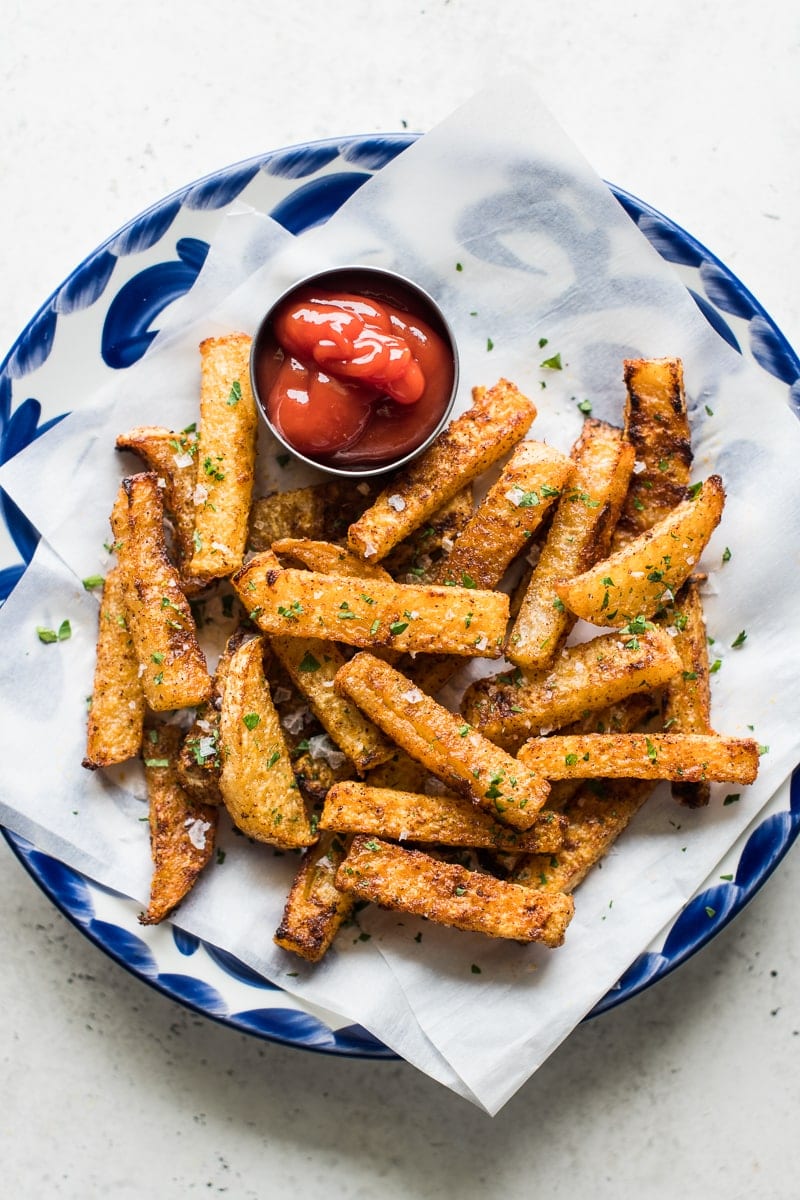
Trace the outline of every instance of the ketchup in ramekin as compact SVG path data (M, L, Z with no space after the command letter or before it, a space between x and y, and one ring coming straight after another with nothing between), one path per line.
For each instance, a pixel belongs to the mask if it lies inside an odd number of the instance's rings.
M410 460L425 448L444 426L454 400L458 372L455 340L437 305L427 293L402 276L376 268L356 267L330 270L297 283L274 304L262 322L252 345L251 368L254 392L269 428L300 459L336 474L376 474Z

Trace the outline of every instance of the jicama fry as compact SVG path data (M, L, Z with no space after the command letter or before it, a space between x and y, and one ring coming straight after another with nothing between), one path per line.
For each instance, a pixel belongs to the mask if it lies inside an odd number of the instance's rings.
M273 636L270 640L271 647L300 692L306 697L312 710L332 740L347 756L361 773L391 758L394 752L394 746L385 739L377 726L363 715L357 706L334 690L334 678L345 660L338 646L333 642L310 638L296 638L285 636Z
M439 650L464 656L499 657L508 615L508 597L501 593L470 589L401 584L379 580L361 580L281 567L276 555L266 551L251 560L231 579L252 620L266 633L298 637L321 637L360 647L388 646L395 649L414 651Z
M563 840L563 819L551 812L543 813L528 831L518 832L503 825L470 801L451 794L432 795L371 786L353 781L336 784L328 793L319 823L321 828L343 833L375 834L393 840L518 852L549 852L559 848Z
M707 734L654 733L556 735L528 740L518 751L518 759L536 773L549 780L573 778L621 778L677 780L686 782L705 781L723 781L750 785L757 777L759 756L757 743L752 739L736 739Z
M566 609L556 590L557 586L588 567L607 553L611 535L626 494L634 460L634 451L619 429L591 418L585 422L581 437L572 449L573 471L569 486L562 493L550 529L509 637L506 653L508 658L518 665L531 668L543 667L552 661L574 625L574 618Z
M378 579L388 582L392 581L390 574L378 564L368 563L345 548L334 543L306 538L288 537L277 540L271 547L274 553L279 556L288 558L308 569L325 574L339 574L362 579Z
M92 770L128 760L138 754L141 742L145 711L145 703L139 676L139 666L128 625L122 570L117 566L110 571L104 582L99 617L94 680L88 722L87 743L83 766Z
M508 381L501 379L495 386L475 399L471 408L455 419L425 452L404 470L397 474L372 505L348 530L348 543L351 549L367 560L379 561L458 491L506 454L524 437L536 414L535 406Z
M172 519L175 535L175 552L184 594L194 594L203 588L204 582L191 577L186 568L194 552L193 538L195 515L197 436L193 426L179 433L157 426L139 426L116 438L116 449L132 451L143 460L148 470L156 474L162 487L164 507Z
M649 617L673 601L675 594L692 572L722 515L725 493L720 477L712 474L699 488L694 496L682 502L653 527L629 542L617 552L568 582L557 585L557 594L572 613L598 625L623 625L637 617Z
M383 565L392 577L403 582L434 582L435 572L443 554L449 551L472 515L473 509L473 488L470 482L437 510L418 528L396 546L383 561Z
M692 461L691 441L683 379L683 368L681 359L625 360L624 377L627 390L624 427L626 437L634 447L636 462L626 498L612 541L612 546L615 551L661 519L686 497Z
M337 871L336 888L385 907L416 914L438 923L464 930L526 942L540 942L550 947L560 946L575 908L571 898L557 893L539 893L457 865L443 862L419 851L403 849L372 837L355 836L349 853Z
M220 788L226 806L235 825L253 839L288 849L312 844L317 839L308 820L301 794L289 761L289 753L263 671L263 639L255 638L240 647L229 664L223 693L220 727L222 765Z
M710 716L710 685L708 643L701 599L698 586L690 581L676 597L675 610L662 620L674 634L674 644L682 660L683 669L670 680L665 689L664 698L664 729L674 733L711 733ZM672 786L673 797L681 803L692 808L705 806L710 801L710 787L708 782L687 783L675 781Z
M584 879L592 867L602 859L656 787L654 781L626 779L607 783L593 780L585 784L563 811L568 823L562 848L553 854L525 856L512 872L513 882L543 891L571 893Z
M336 871L347 854L347 842L330 833L322 835L317 843L306 850L288 895L282 919L274 936L275 943L313 963L319 962L330 946L341 925L352 913L355 901L352 895L338 890L335 884Z
M207 580L226 576L241 566L246 543L255 464L257 421L256 407L250 383L249 359L251 339L246 334L235 334L224 337L206 339L201 344L201 385L200 418L197 452L193 554L187 568L190 576Z
M112 514L112 525L124 587L124 594L129 624L140 670L140 681L146 701L155 712L199 705L210 696L211 682L204 656L198 644L194 619L181 587L177 571L168 558L164 539L162 502L157 477L150 472L125 478Z
M146 732L142 746L149 803L150 840L154 867L148 908L138 919L145 925L159 923L175 908L190 890L214 852L218 813L217 808L192 801L180 787L175 765L182 734L177 726L160 725L152 727Z
M336 689L349 696L403 749L422 764L446 785L487 811L496 819L516 829L530 829L550 790L540 778L521 767L516 760L473 730L459 717L426 696L398 671L372 655L362 651L343 667L336 677Z
M639 634L610 633L562 650L552 667L528 673L517 667L513 672L475 681L464 693L461 710L467 721L488 738L513 751L532 733L543 733L578 719L585 713L602 709L635 693L647 692L659 687L681 669L681 662L670 637L662 630L651 628Z
M468 585L491 590L499 584L509 564L537 530L571 474L573 465L570 459L543 443L527 440L516 447L509 461L456 540L449 555L441 561L434 582L460 585L465 578L473 581Z

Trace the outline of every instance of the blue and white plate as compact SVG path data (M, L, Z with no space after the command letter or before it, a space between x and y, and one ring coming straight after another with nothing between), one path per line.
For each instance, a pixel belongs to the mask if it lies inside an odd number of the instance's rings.
M412 134L331 139L276 151L223 169L159 202L129 223L82 262L33 317L0 366L0 464L8 460L65 415L64 405L75 405L117 371L126 370L146 353L164 310L194 285L215 231L234 200L245 201L296 234L326 221L355 190L415 140ZM102 888L8 831L3 832L19 859L53 902L87 937L134 974L182 1004L243 1031L284 1043L345 1055L393 1058L393 1053L364 1030L297 1001L226 954L184 933L176 923L142 928L137 903ZM667 974L709 941L746 904L779 863L797 835L800 824L800 768L761 813L708 883L650 949L637 957L614 988L595 1007L593 1015L613 1007ZM701 244L655 209L610 184L614 196L661 256L673 265L711 326L732 346L786 386L788 398L800 415L800 361L766 312L736 277ZM6 599L30 562L39 535L0 488L0 602ZM720 883L720 871L731 877Z

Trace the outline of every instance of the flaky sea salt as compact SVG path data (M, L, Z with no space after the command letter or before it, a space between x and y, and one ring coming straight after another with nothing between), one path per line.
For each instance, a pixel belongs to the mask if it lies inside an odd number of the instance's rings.
M178 469L184 469L193 465L194 459L192 455L185 452L174 454L173 457L175 464Z
M347 757L337 749L326 734L319 734L309 739L309 753L313 759L323 758L333 770L343 765Z
M189 840L194 847L199 850L205 849L206 843L206 835L211 826L210 822L204 821L198 818L193 820L191 817L186 819L185 826L187 828Z
M397 512L403 511L406 507L406 503L401 496L395 494L387 498L387 502L390 508Z

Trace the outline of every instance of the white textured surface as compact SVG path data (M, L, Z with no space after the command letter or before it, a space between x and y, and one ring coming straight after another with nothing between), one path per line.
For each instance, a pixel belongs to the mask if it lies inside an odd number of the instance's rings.
M793 1121L800 1095L800 964L794 918L800 896L800 860L795 849L745 912L703 952L647 993L577 1031L493 1122L403 1065L327 1058L257 1042L190 1015L118 969L61 918L2 846L0 860L3 1121L0 1126L4 1184L15 1197L175 1197L224 1191L233 1196L432 1197L482 1194L620 1197L791 1197L800 1163ZM0 49L0 222L4 286L0 298L0 346L8 346L44 298L99 241L158 197L216 167L276 146L331 134L428 128L508 62L527 65L545 100L600 173L662 209L714 250L749 286L796 347L800 344L798 187L800 183L800 22L781 6L679 2L668 5L456 0L383 7L365 0L190 4L8 3Z

